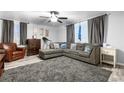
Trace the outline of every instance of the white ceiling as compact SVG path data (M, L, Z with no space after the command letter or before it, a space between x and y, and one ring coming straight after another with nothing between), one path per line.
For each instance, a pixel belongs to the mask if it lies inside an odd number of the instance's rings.
M89 18L95 17L101 15L106 14L104 13L109 13L105 11L57 11L60 13L56 16L63 17L68 17L68 19L67 20L63 20L62 19L63 23L57 23L59 22L54 23L50 22L52 23L48 23L48 20L50 19L46 18L41 18L38 16L45 16L50 17L50 15L49 11L0 11L0 18L2 19L15 20L23 22L38 24L52 26L58 26L71 24L76 23L81 21L86 20Z

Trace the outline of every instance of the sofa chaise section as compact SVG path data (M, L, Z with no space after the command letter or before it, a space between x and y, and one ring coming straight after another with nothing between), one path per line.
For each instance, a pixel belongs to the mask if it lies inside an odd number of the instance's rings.
M42 50L39 50L39 55L42 59L46 59L56 57L64 55L63 54L63 50L61 49L46 49Z

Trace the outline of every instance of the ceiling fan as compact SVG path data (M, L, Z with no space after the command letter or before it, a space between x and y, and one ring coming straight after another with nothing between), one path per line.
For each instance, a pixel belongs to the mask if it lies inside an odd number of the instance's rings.
M60 17L56 16L60 13L56 11L50 11L50 15L52 15L50 17L42 16L39 17L42 18L49 18L49 21L47 22L55 22L64 23L60 20L67 19L69 18L65 17Z

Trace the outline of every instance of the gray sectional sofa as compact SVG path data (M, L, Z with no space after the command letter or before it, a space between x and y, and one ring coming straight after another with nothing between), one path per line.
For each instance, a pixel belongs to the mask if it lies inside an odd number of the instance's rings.
M76 49L50 49L40 50L39 53L39 57L43 58L41 59L45 59L61 56L65 56L76 59L81 61L86 62L97 65L98 63L99 65L100 57L100 46L98 45L93 45L86 43L82 44L77 44Z

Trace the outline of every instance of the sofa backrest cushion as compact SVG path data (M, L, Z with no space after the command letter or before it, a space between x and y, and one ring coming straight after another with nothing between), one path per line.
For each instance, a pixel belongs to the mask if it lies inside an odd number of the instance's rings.
M99 45L86 43L77 43L76 48L76 50L80 50L86 52L90 54L92 52L93 48L101 46Z
M16 51L17 47L16 43L12 43L13 52L14 51Z
M72 49L76 50L76 43L71 43L71 45L70 49Z
M85 45L81 43L77 43L76 46L76 50L82 50L83 52Z
M52 42L49 44L49 48L52 49L59 49L57 48L66 49L67 47L67 43L63 42L65 43L61 42L63 43L59 42L61 43L57 42Z
M60 47L59 48L59 43L54 43L54 47L55 49L59 49Z
M93 44L85 43L84 44L85 48L84 46L84 51L87 52L91 53L94 48L97 48L101 46L97 44Z

